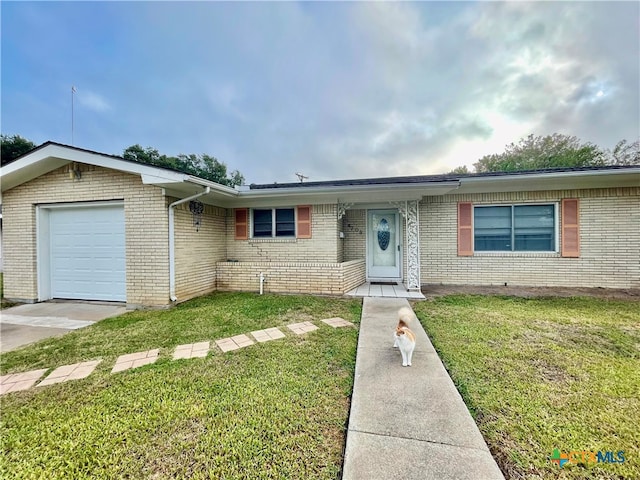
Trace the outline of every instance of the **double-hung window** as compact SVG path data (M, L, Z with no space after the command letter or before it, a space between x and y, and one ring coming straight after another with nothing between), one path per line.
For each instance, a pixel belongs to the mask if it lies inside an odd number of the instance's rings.
M541 205L522 205L474 206L474 251L556 251L556 204L543 204Z
M295 213L295 208L273 208L269 209L252 209L252 222L253 228L252 237L257 238L295 237L296 232Z

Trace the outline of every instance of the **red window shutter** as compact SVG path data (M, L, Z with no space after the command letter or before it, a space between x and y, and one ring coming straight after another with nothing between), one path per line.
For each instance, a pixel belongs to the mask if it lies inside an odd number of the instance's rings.
M235 217L235 240L244 240L248 238L248 209L244 208L240 209L234 209Z
M473 256L473 206L471 202L458 202L458 256Z
M580 241L579 218L579 199L563 199L562 202L561 223L562 221L561 230L562 239L561 242L561 253L562 257L580 257Z
M307 239L312 237L311 220L311 206L297 206L297 238Z

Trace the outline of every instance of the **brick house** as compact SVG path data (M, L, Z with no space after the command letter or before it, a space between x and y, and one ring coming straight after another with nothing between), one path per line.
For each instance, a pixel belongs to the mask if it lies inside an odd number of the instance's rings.
M131 162L115 156L48 142L1 168L5 297L28 302L62 298L126 302L129 307L164 306L215 290L259 291L261 280L264 291L340 295L367 281L398 282L415 291L428 284L452 284L640 288L640 166L567 169L474 175L440 175L243 186L235 189L175 171Z

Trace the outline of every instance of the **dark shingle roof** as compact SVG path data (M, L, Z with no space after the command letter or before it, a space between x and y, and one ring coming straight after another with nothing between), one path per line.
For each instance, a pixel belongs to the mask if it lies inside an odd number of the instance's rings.
M574 167L506 172L493 172L461 174L420 175L416 176L387 177L341 180L337 180L306 182L277 183L267 184L251 184L249 189L256 190L263 189L286 188L338 187L350 186L420 184L425 183L454 182L464 178L478 178L515 176L538 175L543 174L617 170L640 167L640 165L632 166L613 166L591 167Z

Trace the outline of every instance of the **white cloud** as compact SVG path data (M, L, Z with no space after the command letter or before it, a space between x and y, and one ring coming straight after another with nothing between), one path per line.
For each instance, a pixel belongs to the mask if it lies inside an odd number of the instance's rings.
M112 109L111 105L108 102L104 97L94 92L80 88L76 87L75 97L81 106L99 113L106 112Z
M30 33L40 25L15 13L27 8L13 1L3 13L3 105L3 125L24 136L65 124L68 87L53 96L51 85L68 85L70 72L78 83L77 106L100 114L78 126L77 136L89 148L116 153L134 143L152 146L167 154L207 152L243 172L249 182L289 181L297 169L313 180L444 172L464 163L470 166L485 154L502 152L505 145L529 134L566 133L608 148L624 137L632 140L640 128L638 17L640 5L628 2L308 2L293 3L173 2L82 3L71 7L63 2L41 4L38 11L48 24L60 23L59 35L52 35L44 53L39 43L30 45ZM92 65L73 63L64 53L72 50L81 44L83 58L92 58ZM27 111L11 98L33 98L28 104L57 106ZM74 27L106 16L109 21L94 23L80 35ZM10 46L19 45L28 55L17 55Z

